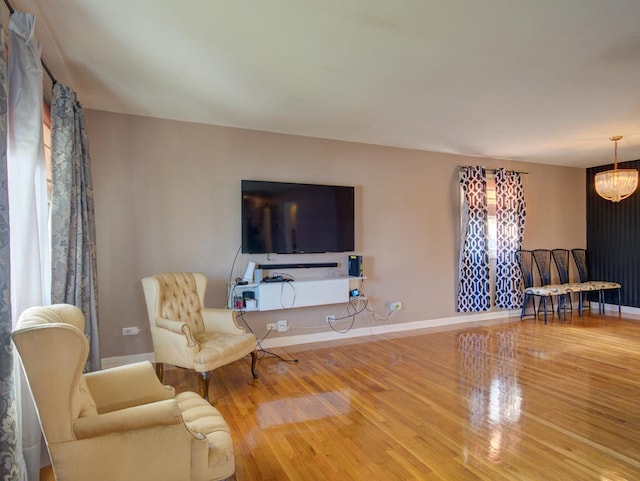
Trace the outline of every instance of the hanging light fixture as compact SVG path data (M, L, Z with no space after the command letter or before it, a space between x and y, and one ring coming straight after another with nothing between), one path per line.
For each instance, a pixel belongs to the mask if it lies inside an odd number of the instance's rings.
M618 202L628 197L634 193L638 185L638 171L635 169L617 169L617 141L623 138L621 136L614 136L609 139L615 143L614 152L614 169L595 174L595 187L596 191L602 198L614 202Z

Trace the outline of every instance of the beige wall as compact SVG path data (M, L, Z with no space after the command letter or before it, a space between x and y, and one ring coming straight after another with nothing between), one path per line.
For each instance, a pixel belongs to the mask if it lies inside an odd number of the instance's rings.
M366 277L364 289L373 307L382 315L385 302L399 300L405 305L390 322L399 323L455 316L455 297L459 224L457 166L477 164L529 172L523 178L528 213L525 248L585 247L585 170L485 159L275 134L91 111L87 111L96 209L99 286L99 315L102 357L152 352L149 332L123 337L120 330L126 326L148 327L140 278L147 275L170 270L201 271L208 276L207 306L224 307L233 260L240 245L240 179L250 179L354 185L356 189L356 250L364 257ZM307 334L329 330L324 320L327 314L341 314L341 305L247 314L246 319L259 336L265 332L264 323L286 318L293 328L286 335ZM272 255L271 262L339 262L344 270L347 254L298 256ZM267 262L266 256L239 255L233 277L241 276L248 261ZM378 323L368 313L356 320L356 328ZM322 268L313 275L327 275ZM299 276L310 272L293 272Z

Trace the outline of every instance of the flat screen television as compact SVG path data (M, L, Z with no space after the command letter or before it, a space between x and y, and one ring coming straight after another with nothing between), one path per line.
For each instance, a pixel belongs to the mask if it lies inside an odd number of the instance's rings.
M337 252L348 252L354 250L354 187L328 185L242 180L241 184L242 198L242 252L251 254L266 253L291 254Z

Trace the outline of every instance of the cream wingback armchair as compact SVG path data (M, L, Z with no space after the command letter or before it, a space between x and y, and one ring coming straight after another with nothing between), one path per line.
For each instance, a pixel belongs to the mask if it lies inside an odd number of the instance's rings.
M213 309L204 307L204 302L207 280L203 273L172 272L146 277L142 280L152 336L157 373L161 381L163 377L163 363L194 370L199 373L199 384L200 394L208 400L210 371L248 355L252 357L251 370L253 377L257 379L256 364L256 336L252 333L246 333L244 329L237 324L235 311L226 309Z
M189 391L175 395L173 388L161 385L149 361L82 375L90 347L83 332L84 320L82 312L73 305L59 304L45 307L32 307L23 312L12 335L19 354L34 401L51 460L56 481L134 481L219 480L229 478L235 471L233 445L228 426L219 412L200 396Z

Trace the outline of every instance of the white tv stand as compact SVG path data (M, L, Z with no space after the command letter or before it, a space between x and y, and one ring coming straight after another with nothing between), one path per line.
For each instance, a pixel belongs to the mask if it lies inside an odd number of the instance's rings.
M249 311L265 311L331 304L347 303L350 297L349 293L364 277L338 277L336 278L306 279L292 281L251 283L246 285L230 284L228 296L228 308ZM239 307L235 304L237 299L246 301L247 296L256 300L255 307L245 307L243 301L243 306Z

